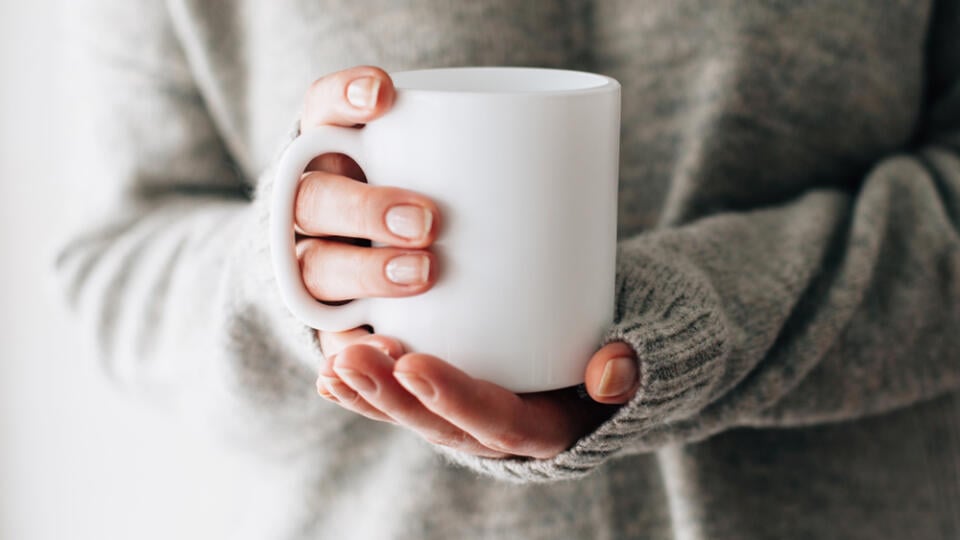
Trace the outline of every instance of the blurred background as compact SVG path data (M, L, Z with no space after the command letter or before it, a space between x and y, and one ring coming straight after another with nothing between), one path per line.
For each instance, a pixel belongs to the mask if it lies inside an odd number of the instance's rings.
M250 510L277 494L257 472L260 465L243 456L234 455L199 434L179 425L174 419L114 390L100 375L96 363L59 302L50 269L59 230L69 226L73 208L65 179L82 148L83 137L70 129L71 104L63 37L70 29L70 21L61 8L72 0L0 1L0 281L0 540L59 539L141 539L257 537L255 519L267 519Z

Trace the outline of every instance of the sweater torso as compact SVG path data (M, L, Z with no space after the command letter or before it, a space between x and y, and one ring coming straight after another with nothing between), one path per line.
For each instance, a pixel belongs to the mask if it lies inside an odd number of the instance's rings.
M754 206L754 200L787 201L821 185L853 190L871 163L911 141L924 100L925 49L931 2L910 0L863 1L683 0L674 1L578 0L385 1L303 0L220 2L170 1L174 27L210 113L244 176L253 180L273 159L278 141L297 112L309 83L320 75L358 64L376 64L390 71L461 65L517 65L580 69L611 75L623 84L620 236ZM512 485L445 464L428 445L401 430L357 418L304 465L303 506L290 509L290 538L631 538L686 539L939 537L951 524L926 519L957 494L933 482L939 463L953 459L928 434L949 431L959 403L948 397L889 415L813 428L731 430L701 442L613 460L583 479L542 485Z

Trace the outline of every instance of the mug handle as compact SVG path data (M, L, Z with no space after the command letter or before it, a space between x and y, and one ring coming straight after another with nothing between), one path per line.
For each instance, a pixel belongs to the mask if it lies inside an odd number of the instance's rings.
M271 251L274 271L282 300L294 316L312 328L328 331L343 331L367 324L368 299L355 299L349 303L338 306L324 304L312 297L302 281L300 265L295 253L294 209L297 190L306 167L316 156L334 152L346 154L361 165L362 149L361 130L331 126L321 126L302 134L290 144L281 157L276 172L272 196L272 203L269 227Z

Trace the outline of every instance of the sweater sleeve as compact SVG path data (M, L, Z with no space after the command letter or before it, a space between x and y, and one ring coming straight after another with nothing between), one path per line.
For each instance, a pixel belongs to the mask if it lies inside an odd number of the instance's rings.
M955 2L938 14L942 34L933 36L928 106L914 147L876 161L854 191L837 188L810 189L789 200L744 211L721 213L625 239L619 244L616 319L604 342L625 341L639 358L640 386L636 397L596 430L550 460L490 460L444 450L453 461L513 482L540 482L583 476L613 457L657 450L664 445L695 442L725 430L745 426L787 428L855 419L901 408L960 389L960 209L960 43L955 37L960 15Z
M320 353L312 331L291 317L278 298L271 269L266 230L269 170L260 182L247 178L230 147L227 126L216 122L198 88L163 2L144 2L85 2L76 20L78 26L69 101L80 113L87 148L83 168L68 175L84 207L81 227L71 231L56 259L56 271L71 306L95 341L105 370L126 390L182 408L185 416L271 451L292 452L341 427L351 416L315 397L313 365Z

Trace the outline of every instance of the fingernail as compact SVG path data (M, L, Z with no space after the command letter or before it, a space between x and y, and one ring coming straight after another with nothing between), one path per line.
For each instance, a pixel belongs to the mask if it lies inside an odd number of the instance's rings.
M597 391L598 395L604 397L613 397L618 396L626 392L632 388L636 382L637 377L636 362L633 358L627 357L619 357L608 360L605 365Z
M435 390L429 382L417 375L405 372L394 372L394 376L401 385L411 393L420 398L433 399L436 394Z
M380 78L372 77L363 77L353 81L348 84L346 94L348 102L357 109L371 109L375 106L381 82Z
M428 280L430 269L430 260L426 255L416 254L411 254L407 255L402 255L392 258L386 265L385 272L388 279L395 284L404 285L422 284Z
M427 236L431 228L433 219L432 212L425 208L419 206L405 204L391 207L387 212L385 218L387 228L392 233L400 237L407 239L419 239Z
M373 380L367 376L359 372L349 369L335 367L334 370L350 387L359 392L364 394L373 393L377 387Z

